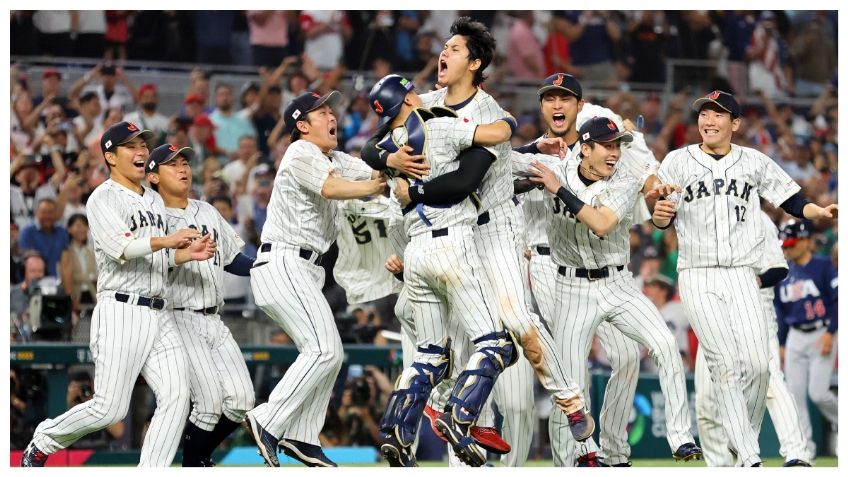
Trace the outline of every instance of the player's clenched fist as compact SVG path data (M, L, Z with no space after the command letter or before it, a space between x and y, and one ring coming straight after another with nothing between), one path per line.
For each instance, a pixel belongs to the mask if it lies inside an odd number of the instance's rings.
M657 201L652 217L652 221L658 228L666 228L673 218L676 212L676 206L674 202L670 200L665 199Z

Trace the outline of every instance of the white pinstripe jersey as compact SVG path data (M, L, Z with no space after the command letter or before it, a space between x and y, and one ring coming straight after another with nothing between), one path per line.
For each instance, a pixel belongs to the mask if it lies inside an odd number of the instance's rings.
M169 304L174 308L187 308L193 310L221 305L224 301L224 266L229 265L244 246L244 242L230 225L211 204L191 199L185 209L165 207L169 229L174 230L192 228L199 231L202 235L211 234L211 239L217 243L217 251L211 259L200 261L191 261L180 266L175 267L169 271L169 285L168 292Z
M479 189L479 193L481 204L480 208L482 212L511 199L514 193L513 181L511 171L511 146L508 140L495 146L485 148L495 155L496 159L487 172ZM506 112L498 105L494 98L482 89L478 89L475 95L468 104L460 109L455 109L457 114L475 124L488 124L496 121L506 116ZM447 88L420 95L425 107L440 106L445 106L444 98L447 93Z
M550 194L546 189L534 189L522 195L522 207L525 219L525 227L528 247L532 248L536 246L547 246L549 242L547 232L547 228L552 220L552 207L561 207L560 199ZM534 154L533 158L537 160L547 160L549 165L553 166L560 162L559 157L550 155ZM573 147L569 149L563 161L569 160L570 156L577 153L579 143L575 143ZM537 142L545 137L541 136Z
M94 247L98 276L97 287L98 295L106 296L117 291L151 297L162 297L165 292L165 283L168 266L168 249L163 249L141 257L129 260L122 258L125 248L135 239L167 236L169 231L165 218L164 202L157 192L143 186L143 196L110 179L96 188L88 199L87 211Z
M422 182L427 183L435 178L458 169L459 167L458 155L465 149L472 146L477 123L470 121L466 118L436 117L425 122L425 139L424 152L431 167L429 175L422 177ZM449 207L436 207L419 204L417 208L405 214L403 218L404 230L407 236L413 237L432 230L461 225L472 225L476 222L478 211L468 197L459 203ZM397 127L391 133L396 144L406 144L407 140L405 127ZM431 224L429 226L421 217L421 212Z
M345 290L348 303L362 303L375 300L400 291L402 285L384 266L386 260L393 252L389 237L389 229L391 221L400 217L400 210L396 203L380 195L366 201L357 199L339 202L338 229L337 243L340 253L333 269L334 280Z
M578 177L579 160L562 161L554 170L562 185L573 193L588 206L598 207L602 205L612 209L620 219L617 225L603 238L597 236L584 224L580 222L559 202L547 201L551 208L552 218L547 230L551 247L551 255L554 262L568 267L594 269L610 266L628 265L630 251L629 232L632 222L633 206L640 188L638 181L628 175L615 171L609 178L597 181L587 186Z
M338 207L332 200L321 197L321 191L325 181L330 174L349 180L369 180L373 171L360 159L338 151L332 151L330 156L325 155L315 144L305 140L298 140L291 144L286 151L277 172L264 226L261 237L262 243L284 243L321 253L325 253L336 237L336 218Z
M764 236L762 246L760 247L761 253L760 259L755 267L757 274L761 274L766 271L773 268L784 268L788 269L788 264L783 253L781 241L778 236L778 231L777 227L768 215L764 212L760 211L759 215L764 229ZM773 306L774 293L775 287L760 288L760 293L764 302L769 306Z
M763 224L759 217L760 210L759 195L777 206L799 191L800 187L772 160L757 150L732 144L730 154L716 161L696 144L673 151L667 155L660 165L658 176L664 183L675 184L683 187L683 192L672 194L669 198L677 203L677 216L674 222L680 246L678 268L755 266L760 254L756 251L763 239Z

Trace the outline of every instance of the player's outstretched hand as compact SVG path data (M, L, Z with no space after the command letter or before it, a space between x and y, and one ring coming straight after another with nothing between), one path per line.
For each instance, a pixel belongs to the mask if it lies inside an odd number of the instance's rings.
M188 247L192 241L200 237L200 233L196 230L191 228L184 228L186 229L181 229L174 233L166 237L166 248L177 249Z
M395 274L402 273L404 269L404 265L402 261L397 254L393 254L387 259L385 263L385 267L390 273Z
M563 139L559 137L551 137L537 141L536 146L542 154L553 155L557 156L561 159L564 159L567 149L567 145Z
M389 154L386 162L388 167L395 169L412 178L419 179L428 174L431 166L425 162L425 155L412 155L413 148L407 145L399 149L397 152Z
M217 248L216 242L212 241L211 234L207 234L198 240L193 241L188 248L192 260L201 261L206 260L214 256Z
M671 184L667 184L657 183L654 187L645 194L645 198L648 202L656 199L668 197L670 195L675 192L680 192L683 190L679 186Z
M409 184L406 179L400 178L396 178L394 182L395 186L393 190L396 198L402 207L406 207L411 201L409 193Z
M556 194L560 187L560 183L555 173L549 168L539 161L533 161L529 170L534 176L530 177L530 180L539 184L543 184L548 191L552 194Z

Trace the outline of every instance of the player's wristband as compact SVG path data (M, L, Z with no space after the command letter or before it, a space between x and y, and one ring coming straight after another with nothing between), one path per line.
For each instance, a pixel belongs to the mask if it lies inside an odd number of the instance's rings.
M500 119L501 120L505 122L509 125L511 131L511 135L514 135L516 130L518 126L517 122L514 117L506 116Z
M660 230L665 230L669 228L672 224L674 220L674 216L666 226L662 227L655 223L653 219L653 217L652 216L650 220L653 226ZM676 218L676 213L675 216Z
M585 203L572 193L565 188L561 186L558 190L556 195L564 204L566 209L576 216L585 205Z

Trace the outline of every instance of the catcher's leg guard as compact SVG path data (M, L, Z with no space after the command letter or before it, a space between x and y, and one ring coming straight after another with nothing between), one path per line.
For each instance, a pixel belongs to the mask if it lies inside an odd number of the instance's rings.
M390 396L384 416L380 423L380 432L386 434L394 434L401 445L408 446L412 444L416 435L423 410L431 390L434 386L449 376L451 368L451 361L450 340L447 339L444 346L430 345L425 348L418 348L415 360L411 366L405 370L398 379L395 390Z
M489 396L495 381L504 369L517 361L518 357L512 333L504 330L479 337L473 341L477 349L470 359L468 364L458 377L454 388L448 401L446 411L452 414L454 421L458 423L471 424L476 420L483 405Z

